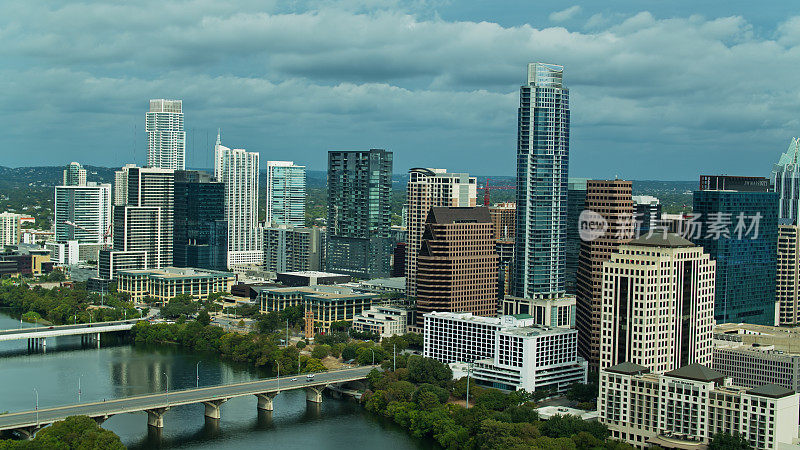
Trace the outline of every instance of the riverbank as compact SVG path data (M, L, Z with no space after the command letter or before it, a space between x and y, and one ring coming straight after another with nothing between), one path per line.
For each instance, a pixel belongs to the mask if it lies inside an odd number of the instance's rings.
M4 391L2 410L13 412L33 409L36 401L34 388L38 391L40 408L77 403L79 381L82 403L165 391L168 383L170 391L202 386L246 382L273 376L267 369L258 369L248 363L236 363L222 359L213 352L200 352L177 345L129 345L120 341L116 344L82 347L78 337L60 337L48 343L48 353L28 352L25 344L16 341L0 342L1 365L0 384L15 387ZM266 441L272 447L290 449L314 448L319 449L388 448L400 450L432 450L440 447L431 441L415 438L390 420L373 415L354 402L326 397L320 406L308 406L303 392L283 392L274 399L274 413L258 413L254 396L234 398L223 404L221 420L205 421L203 404L174 407L165 414L165 428L157 432L148 429L145 415L140 413L122 414L110 418L102 426L120 436L124 445L129 449L176 448L192 450L222 448L229 450L246 450L263 447ZM20 321L0 312L0 329L18 328Z

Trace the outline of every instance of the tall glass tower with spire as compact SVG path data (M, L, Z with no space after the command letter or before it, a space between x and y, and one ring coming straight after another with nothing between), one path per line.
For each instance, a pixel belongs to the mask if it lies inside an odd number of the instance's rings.
M516 297L527 298L564 295L565 283L569 138L570 123L569 90L563 86L563 66L537 62L528 64L527 83L520 88L520 103L518 111L517 178L517 212L513 290Z
M800 138L793 138L786 152L782 154L777 164L774 165L772 172L772 183L776 192L779 194L779 219L783 219L786 223L798 224L798 209L800 209L800 165L798 159L800 155Z

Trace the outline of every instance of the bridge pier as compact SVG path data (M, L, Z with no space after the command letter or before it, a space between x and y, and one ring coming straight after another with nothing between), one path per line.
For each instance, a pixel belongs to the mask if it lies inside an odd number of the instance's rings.
M205 417L213 419L221 419L221 413L220 406L229 399L220 399L218 400L206 401L202 403L205 405Z
M99 331L96 335L97 348L99 349L100 347L100 333Z
M163 414L170 408L166 407L164 408L158 408L146 410L148 417L148 426L158 428L164 428Z
M43 427L36 425L32 426L20 428L14 430L25 440L32 440L35 434Z
M310 386L305 388L307 402L315 403L319 404L322 403L322 393L325 387L323 386Z
M278 392L271 392L267 393L255 394L258 400L257 410L265 411L273 411L273 399L277 396Z

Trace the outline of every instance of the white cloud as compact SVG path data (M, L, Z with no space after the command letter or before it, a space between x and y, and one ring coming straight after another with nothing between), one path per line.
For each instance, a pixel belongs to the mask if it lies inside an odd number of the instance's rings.
M572 18L581 11L581 7L578 5L573 5L568 8L557 11L551 13L548 17L552 22L563 22Z
M698 160L724 150L728 157L718 171L748 170L754 175L766 173L790 135L799 133L796 112L800 106L800 17L787 18L770 37L758 36L744 17L659 18L648 12L621 17L616 14L591 16L584 32L559 27L505 26L493 22L445 21L429 11L437 6L422 2L405 9L388 0L375 10L356 0L346 9L331 7L327 1L314 2L314 10L253 2L244 4L205 0L142 3L68 3L54 7L0 4L0 92L0 119L6 125L5 144L32 150L13 157L41 165L61 154L67 160L105 157L103 150L117 145L128 148L133 122L141 126L148 97L184 97L187 127L201 130L222 125L231 144L285 153L269 157L307 159L319 169L327 148L386 146L398 151L396 171L417 164L496 173L513 173L517 94L527 62L537 60L564 64L572 98L573 170L597 177L628 167L646 171L668 170L675 175L648 174L652 178L669 178L689 169L674 153L684 151ZM581 11L575 6L553 14L571 17ZM51 139L58 138L65 151L52 154Z

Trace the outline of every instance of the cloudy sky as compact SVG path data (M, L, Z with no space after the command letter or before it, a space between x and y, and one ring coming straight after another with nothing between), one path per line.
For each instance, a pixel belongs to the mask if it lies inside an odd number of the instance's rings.
M412 1L386 0L302 1L150 0L97 2L5 0L0 3L0 166L59 165L70 161L109 166L145 161L144 115L150 98L183 98L189 167L209 167L216 128L221 128L225 145L260 152L262 160L289 159L323 171L329 149L386 148L395 151L395 173L419 166L440 167L482 175L514 174L518 91L528 62L541 61L565 65L565 82L571 90L572 124L570 175L600 178L618 176L631 179L689 180L704 172L766 176L792 137L800 134L800 12L792 1L605 0L576 3L549 0L501 1Z

